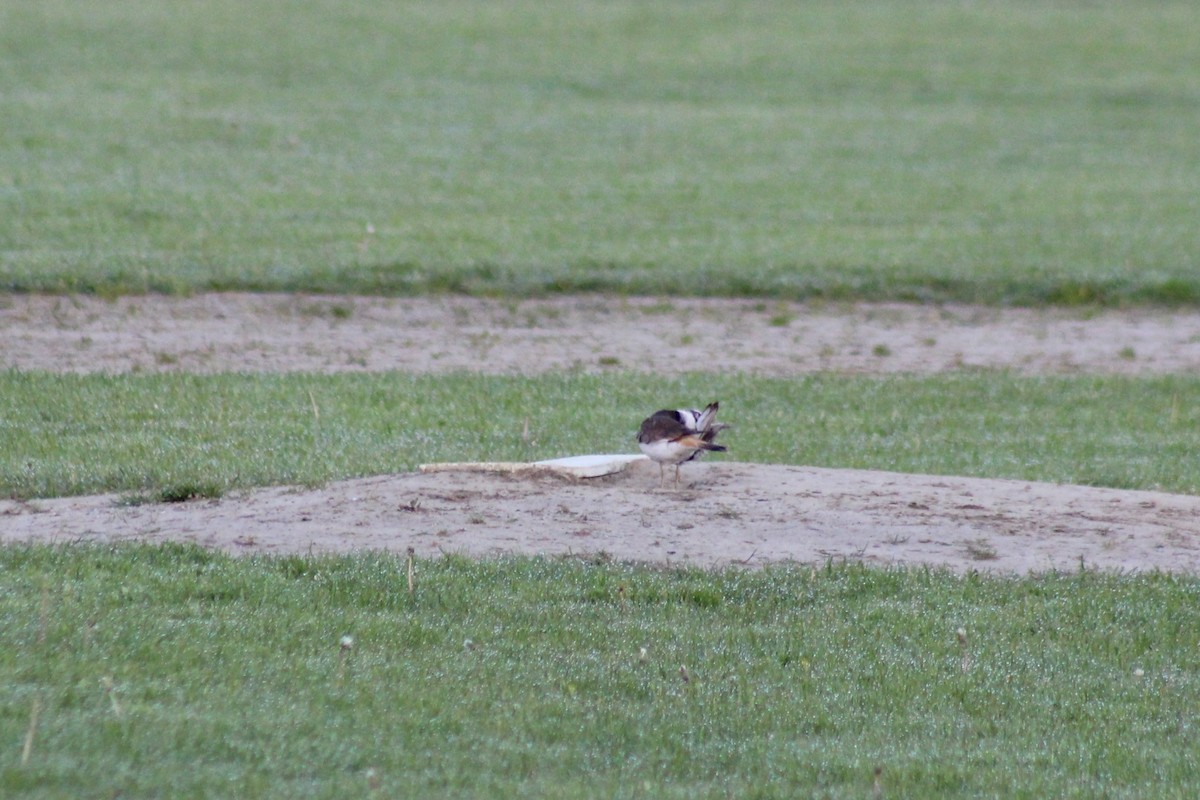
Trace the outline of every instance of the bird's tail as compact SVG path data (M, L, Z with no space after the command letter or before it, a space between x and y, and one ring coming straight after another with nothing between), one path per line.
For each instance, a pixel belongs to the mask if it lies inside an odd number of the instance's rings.
M700 450L715 452L726 452L727 448L725 446L713 444L709 439L709 437L695 434L692 434L676 440L683 446Z

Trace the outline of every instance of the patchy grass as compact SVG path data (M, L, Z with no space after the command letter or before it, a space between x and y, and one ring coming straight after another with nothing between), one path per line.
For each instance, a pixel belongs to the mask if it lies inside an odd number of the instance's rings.
M1040 480L1197 493L1200 489L1200 409L1186 401L1200 390L1200 378L1021 377L995 372L883 377L819 375L797 379L700 375L653 381L640 374L615 371L603 374L500 377L465 374L418 376L391 373L366 375L64 375L0 372L0 494L19 498L115 491L140 500L219 495L231 487L282 483L315 484L337 478L411 470L424 461L527 460L593 452L637 452L633 437L640 420L656 407L722 401L722 418L735 425L722 436L732 460Z
M225 289L406 293L440 291L514 294L567 291L931 300L1044 304L1200 303L1195 188L1199 183L1200 17L1186 0L1106 0L1085 4L989 2L759 2L739 7L689 0L540 3L529 0L368 2L351 9L334 0L301 0L248 13L234 0L169 4L47 0L6 5L0 16L0 288L12 291L179 292Z
M0 650L0 740L10 744L0 758L0 792L7 797L160 796L315 797L689 797L871 796L876 780L884 797L1183 797L1195 787L1194 728L1199 687L1200 582L1179 576L1049 575L1020 579L848 566L716 573L536 559L416 561L412 594L403 556L233 558L186 546L97 548L0 547L6 646Z

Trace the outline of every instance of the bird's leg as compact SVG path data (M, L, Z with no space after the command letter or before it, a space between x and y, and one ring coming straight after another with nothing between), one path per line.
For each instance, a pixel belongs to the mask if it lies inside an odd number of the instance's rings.
M675 468L675 484L678 488L680 481L680 465L676 463Z
M664 464L660 463L660 489L665 486L665 479Z

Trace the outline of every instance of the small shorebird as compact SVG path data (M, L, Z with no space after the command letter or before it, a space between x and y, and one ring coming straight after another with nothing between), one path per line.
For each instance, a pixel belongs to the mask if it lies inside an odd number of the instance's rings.
M675 465L675 484L679 484L679 468L682 463L696 459L706 451L725 452L727 447L714 444L716 434L729 425L716 423L715 419L719 406L718 402L713 402L702 410L691 409L659 410L643 421L637 437L640 449L660 466L660 486L665 483L664 467L668 464Z

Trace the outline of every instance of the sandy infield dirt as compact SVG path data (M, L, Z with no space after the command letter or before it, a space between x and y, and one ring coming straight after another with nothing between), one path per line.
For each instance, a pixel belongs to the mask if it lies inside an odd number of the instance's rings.
M0 501L0 541L186 540L236 553L308 553L379 549L419 553L578 555L710 567L791 562L860 561L872 564L921 564L1004 572L1078 569L1200 571L1200 497L1011 481L749 464L714 458L684 467L682 486L660 488L657 466L640 462L622 475L583 480L471 473L395 474L329 484L319 489L270 487L185 503L123 506L115 496ZM789 304L746 300L654 300L594 296L512 301L449 297L406 299L213 294L185 298L0 296L0 368L82 372L185 371L474 371L517 374L569 369L592 372L619 369L668 374L706 370L784 376L818 371L924 373L1001 367L1025 374L1104 373L1141 374L1190 373L1200 368L1200 315L1147 310L1088 313L942 306ZM736 422L736 408L722 412Z
M1129 374L1190 373L1200 369L1200 314L1148 310L1093 312L889 304L813 305L746 300L617 298L593 296L506 301L462 297L370 298L235 294L208 294L184 298L139 295L110 301L88 297L0 296L0 368L80 372L181 371L403 371L423 373L462 370L501 374L526 374L567 369L593 372L621 369L667 374L738 371L783 376L823 371L858 373L928 373L974 368L1003 368L1026 374L1116 373Z

